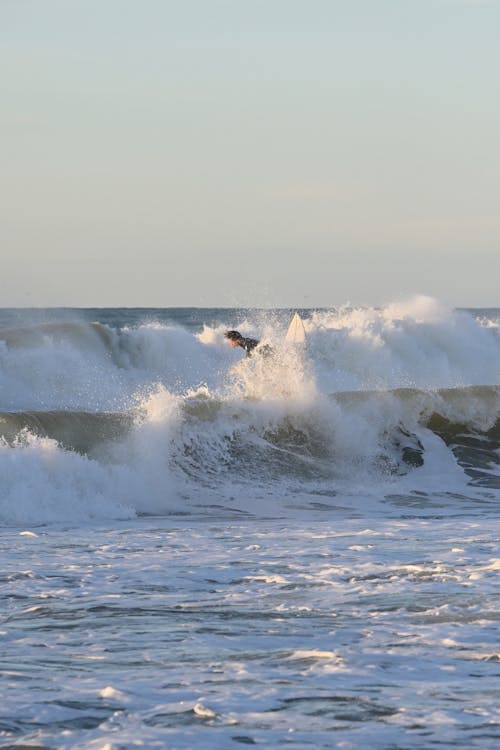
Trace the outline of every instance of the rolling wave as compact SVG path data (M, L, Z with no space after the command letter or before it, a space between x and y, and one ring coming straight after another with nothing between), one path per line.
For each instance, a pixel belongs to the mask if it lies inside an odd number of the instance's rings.
M158 417L149 410L150 397L143 404L127 412L33 411L0 413L0 436L6 445L19 446L25 434L55 441L62 449L99 459L113 455L113 446L122 444L133 434L137 440L146 425L162 425L161 437L165 452L180 469L193 477L219 476L237 466L241 478L248 467L250 476L270 477L289 473L311 475L337 472L342 461L370 464L384 470L400 473L421 467L425 462L424 434L429 431L452 450L458 461L475 480L491 486L499 484L495 475L500 459L500 386L472 386L462 388L425 391L418 389L396 389L391 391L343 392L318 397L307 403L284 399L273 403L245 398L215 398L205 391L185 397L176 397L161 391L153 401L163 396L175 404L175 409Z
M103 315L101 320L56 320L4 326L0 330L0 518L12 523L28 518L69 520L82 517L113 517L184 509L186 504L240 498L241 509L254 496L279 498L343 493L349 496L388 492L469 495L495 498L500 486L500 353L499 316L484 311L478 316L446 309L436 302L421 298L404 305L375 309L311 311L305 315L306 347L297 350L283 342L290 314L214 311L215 322L204 322L203 313L181 312L179 319L144 320L129 311ZM223 334L228 325L270 342L274 355L265 360L229 348Z

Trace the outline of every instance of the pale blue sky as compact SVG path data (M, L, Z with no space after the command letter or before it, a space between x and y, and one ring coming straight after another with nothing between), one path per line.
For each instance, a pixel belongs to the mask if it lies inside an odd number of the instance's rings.
M92 305L145 305L326 306L340 304L380 304L420 292L459 306L500 305L500 0L113 0L0 0L0 306Z

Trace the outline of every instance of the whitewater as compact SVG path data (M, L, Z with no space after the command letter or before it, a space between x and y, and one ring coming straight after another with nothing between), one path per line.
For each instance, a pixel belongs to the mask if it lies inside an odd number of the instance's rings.
M498 748L500 740L498 592L500 480L500 309L457 310L429 297L414 297L379 308L299 309L306 329L306 345L286 344L285 335L294 311L213 308L0 309L0 748L233 748L253 744L268 748ZM273 350L269 357L231 348L223 334L229 327L259 340Z

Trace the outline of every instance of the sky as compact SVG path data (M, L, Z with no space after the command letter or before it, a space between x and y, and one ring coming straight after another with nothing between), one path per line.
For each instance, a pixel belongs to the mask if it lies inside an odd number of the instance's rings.
M458 307L500 306L500 0L0 0L0 306L215 306L302 307L383 304L423 293Z

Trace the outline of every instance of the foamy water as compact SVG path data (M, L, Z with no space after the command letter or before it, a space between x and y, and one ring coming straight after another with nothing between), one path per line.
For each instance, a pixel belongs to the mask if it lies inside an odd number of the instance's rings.
M181 310L1 311L0 318L0 496L2 580L0 633L3 694L0 725L3 747L26 745L55 748L236 747L245 744L304 747L495 748L500 738L498 708L498 513L500 494L500 344L498 311L454 311L429 298L417 298L381 309L304 311L306 347L285 346L284 338L291 311ZM273 349L273 357L246 360L223 339L228 326L266 341Z

